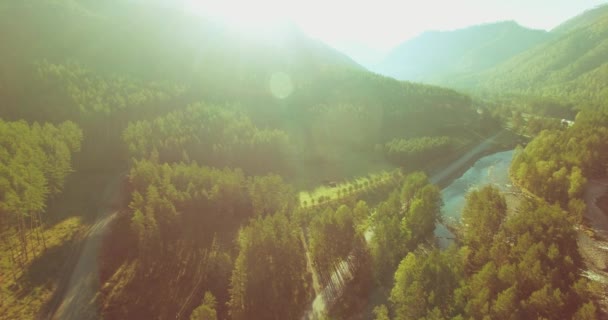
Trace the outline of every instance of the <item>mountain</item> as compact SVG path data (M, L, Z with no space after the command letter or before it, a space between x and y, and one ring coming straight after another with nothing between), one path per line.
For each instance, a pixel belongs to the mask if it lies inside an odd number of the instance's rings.
M106 71L128 72L141 76L163 78L179 78L201 65L222 68L236 64L253 66L252 60L261 68L293 64L295 60L302 69L326 65L338 65L355 68L361 67L345 55L321 43L309 38L292 24L282 23L273 28L273 32L266 38L256 38L243 30L224 25L220 22L175 9L130 1L113 1L97 3L86 0L51 1L12 3L0 6L3 18L0 24L3 29L13 31L4 35L3 40L11 45L10 50L2 50L1 56L11 55L22 60L49 59L72 59L88 63Z
M547 96L565 98L573 102L602 103L608 99L608 6L602 6L584 13L560 25L552 31L553 38L537 47L531 49L516 56L493 69L463 80L460 85L468 86L484 92L495 92L525 95ZM458 79L453 82L458 85Z
M209 290L217 301L219 320L236 310L236 292L250 292L243 304L258 308L240 312L244 318L297 319L303 315L313 293L301 248L301 222L318 215L299 210L297 190L313 189L329 180L343 182L403 164L413 171L438 160L447 161L478 142L482 134L492 135L499 128L492 119L478 114L470 97L450 89L401 81L371 73L341 53L308 37L291 24L282 23L262 34L207 19L173 8L164 0L161 7L139 0L25 0L0 2L0 30L11 30L0 35L0 239L6 230L24 230L26 212L30 219L45 208L45 190L63 183L64 173L78 172L74 179L66 182L66 190L79 190L65 196L69 210L46 211L49 221L69 214L95 221L95 215L114 210L120 199L105 205L106 194L120 194L125 204L107 230L98 266L89 274L104 286L95 298L83 295L71 300L73 291L66 289L64 302L87 310L85 299L105 319L187 319ZM0 318L33 319L42 303L67 314L73 309L48 300L66 274L51 275L44 270L44 282L30 280L40 265L64 265L55 248L69 256L72 244L50 247L47 253L28 262L28 235L22 234L18 266L26 273L9 276L2 261L0 293L10 295L0 303ZM397 186L401 178L383 173L370 188L342 193L343 198L327 197L327 205L356 202L355 194L375 198ZM231 270L248 272L245 255L263 257L259 275L248 276L260 289L235 289ZM244 231L256 238L289 243L289 247L274 249L260 241L259 253L249 254L241 247ZM276 225L258 226L273 233L258 238L257 221L278 212ZM109 192L90 176L103 176L118 182ZM42 155L47 153L66 160L58 169ZM419 154L434 155L437 149L450 153L421 163ZM308 199L312 210L325 202L325 196ZM389 156L387 149L391 143L400 146ZM40 172L48 173L50 184L39 178ZM276 266L277 272L269 272L266 263ZM125 206L128 202L141 203L144 207ZM296 260L282 254L288 252L297 254ZM51 238L81 240L79 236ZM65 130L66 142L56 137ZM87 208L72 209L78 202ZM361 305L351 313L363 313ZM64 289L56 297L62 300Z
M119 163L127 156L114 146L123 146L120 135L129 122L160 118L167 113L200 102L222 105L238 110L260 127L285 131L301 154L297 159L288 161L307 170L326 166L328 172L339 172L336 176L351 175L365 165L365 160L358 167L339 165L347 159L368 159L355 154L375 155L374 146L393 139L446 134L444 128L455 123L467 123L478 120L469 97L448 89L401 82L369 72L348 57L323 43L310 38L293 25L284 23L263 34L257 34L170 7L165 2L161 7L138 1L116 0L97 2L89 0L43 0L0 3L0 28L13 31L2 35L4 49L0 53L0 117L41 122L75 120L84 127L85 137L99 137L99 141L85 138L82 154L104 163ZM101 142L116 155L117 159L106 161L96 153L107 154ZM314 175L324 174L318 169L312 174L294 174L294 179L305 178L315 183ZM355 135L365 126L365 135Z
M555 34L566 34L576 29L583 28L595 23L600 20L604 18L607 13L608 15L608 5L602 5L592 9L588 10L561 24L554 28L551 32Z
M453 31L434 31L426 32L417 37L402 44L393 50L374 71L399 79L440 84L453 77L465 74L479 72L497 65L520 53L545 41L551 37L549 33L544 31L527 29L512 21L500 22L475 26Z
M334 47L341 52L345 53L355 61L370 70L373 70L383 59L386 54L387 53L379 49L376 49L360 43L351 41L347 41L343 42L335 43Z

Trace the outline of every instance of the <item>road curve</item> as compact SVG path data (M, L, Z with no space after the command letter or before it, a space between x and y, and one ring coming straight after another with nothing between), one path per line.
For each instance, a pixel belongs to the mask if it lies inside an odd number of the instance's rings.
M97 211L97 219L88 232L75 267L69 278L65 292L56 309L50 311L47 318L51 320L91 320L100 318L96 297L100 287L99 278L99 267L98 258L105 232L110 223L116 216L116 208L120 205L121 191L121 185L124 175L120 174L110 180L101 196L100 206Z

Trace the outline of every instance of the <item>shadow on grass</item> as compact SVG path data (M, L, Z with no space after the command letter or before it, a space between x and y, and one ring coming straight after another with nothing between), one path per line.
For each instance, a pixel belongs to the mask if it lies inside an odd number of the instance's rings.
M45 216L45 223L51 226L69 217L77 216L82 217L84 224L91 224L95 221L102 199L100 199L104 189L112 175L108 174L95 174L74 172L67 178L64 190L57 198L50 201L47 208Z
M67 283L73 269L78 258L79 249L83 243L79 236L64 242L60 245L49 248L35 258L24 272L19 281L21 288L16 297L20 299L29 295L37 288L42 287L49 290L54 290L50 299L43 305L39 311L39 318L47 318L40 315L46 315L61 299L65 290L63 283Z
M24 296L30 293L33 289L42 285L46 285L50 286L61 276L59 272L65 272L64 267L69 256L73 254L74 248L80 244L71 239L70 241L66 241L62 244L48 249L43 252L32 261L19 280L20 284L22 288L19 295Z

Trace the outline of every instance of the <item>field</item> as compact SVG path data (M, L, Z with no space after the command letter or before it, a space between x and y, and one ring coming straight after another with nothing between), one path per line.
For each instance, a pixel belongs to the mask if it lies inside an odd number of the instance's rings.
M64 261L74 253L85 229L81 219L77 217L72 217L64 220L47 229L42 230L36 229L29 233L28 240L32 245L28 258L23 260L23 266L16 265L12 262L10 246L14 248L17 244L17 237L7 237L6 231L1 235L0 252L0 319L34 319L39 311L51 297L57 287L58 279L69 275L65 269ZM37 231L41 231L46 245L46 251L43 243L37 240ZM63 276L61 272L66 272Z
M328 201L338 199L360 192L373 189L382 186L391 181L395 176L400 174L400 170L397 170L390 172L384 170L382 171L358 177L352 180L344 181L330 181L312 190L299 192L299 200L302 207L306 207Z

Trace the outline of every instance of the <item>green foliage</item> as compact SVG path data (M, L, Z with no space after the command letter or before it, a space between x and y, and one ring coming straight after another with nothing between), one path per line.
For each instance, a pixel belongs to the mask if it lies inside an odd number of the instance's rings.
M44 226L43 217L48 201L54 199L63 191L65 178L72 172L72 155L79 151L82 135L80 128L71 122L64 122L58 125L33 123L29 124L24 121L11 122L0 119L0 238L3 242L0 246L0 273L3 279L0 294L2 298L0 305L0 314L9 318L34 317L35 309L40 307L49 296L52 285L44 277L55 278L60 274L56 272L60 259L67 258L62 248L73 239L80 226L79 219L67 220L57 228ZM43 258L52 248L56 260ZM44 280L31 280L31 273ZM44 270L38 270L37 264L44 265Z
M278 130L260 129L253 125L249 118L241 113L217 106L210 106L202 104L194 104L183 110L175 111L151 121L146 120L130 123L124 132L123 137L133 157L138 158L145 158L157 151L161 162L184 161L195 160L209 165L218 166L240 167L250 172L284 171L285 163L285 156L289 154L289 139L286 133Z
M388 309L385 305L381 305L376 307L375 307L373 311L375 316L374 320L390 320L389 316Z
M578 311L577 311L573 317L574 320L590 320L597 319L597 308L594 303L590 302L589 302L582 305Z
M413 173L406 177L401 192L396 191L391 194L387 200L379 204L372 223L372 227L374 234L370 244L372 255L374 259L374 271L378 280L382 282L386 280L386 276L392 274L399 262L409 251L413 250L421 243L433 241L433 231L438 220L442 204L439 189L429 184L427 177L422 173Z
M248 192L251 199L254 214L260 215L263 214L273 214L277 212L285 212L295 207L297 199L294 196L295 193L292 187L284 183L283 179L277 175L270 175L266 176L257 176L253 177L251 182L248 187L249 188Z
M145 83L122 76L103 76L76 63L54 64L44 60L36 64L37 83L41 86L47 88L53 88L55 98L66 105L75 108L73 114L81 113L85 114L92 113L108 114L130 108L141 108L148 107L152 104L164 102L182 93L185 89L178 86L163 85L155 83Z
M395 282L389 298L395 310L395 319L419 319L424 318L429 314L437 314L440 318L449 312L452 293L458 282L460 277L458 273L457 260L453 260L448 254L441 254L437 249L427 254L410 252L401 262L395 274Z
M511 168L511 174L515 181L530 191L551 203L558 203L566 210L572 205L576 213L574 215L575 221L580 221L581 205L571 201L582 196L583 189L589 176L603 176L606 172L606 163L608 163L608 129L603 125L608 123L605 119L605 111L586 108L577 116L577 120L574 126L566 130L552 131L543 131L528 144L525 149L518 149L514 158Z
M489 255L487 244L492 242L507 214L507 207L505 199L501 194L499 190L491 186L485 186L479 190L473 191L467 194L467 201L462 213L461 221L464 226L463 243L471 249L471 262L478 266L485 264L488 261Z
M451 80L470 73L476 73L491 68L528 49L547 40L551 36L545 31L528 29L519 25L514 20L480 25L452 31L429 31L396 47L380 65L379 72L401 79L446 85L454 83Z
M86 131L89 148L133 158L127 189L131 196L129 208L121 211L117 235L108 240L111 247L127 251L125 260L101 283L102 314L107 318L141 319L181 317L202 299L191 318L206 319L224 318L301 319L313 293L301 234L308 236L315 269L324 274L354 251L364 251L357 264L370 264L362 235L368 231L373 234L369 245L377 280L388 286L397 268L390 308L400 318L518 318L593 317L597 309L578 273L579 264L569 218L555 208L531 207L504 223L504 200L494 191L481 190L463 215L466 225L464 247L445 252L435 251L433 233L441 205L440 191L420 172L406 177L404 184L375 209L356 199L375 185L385 185L378 195L403 180L399 176L349 185L341 206L332 192L315 197L311 215L298 208L293 189L284 181L339 179L385 161L373 148L378 144L392 162L416 167L453 150L465 126L480 124L489 131L499 126L494 113L477 114L469 97L447 89L398 81L363 71L349 59L287 26L279 43L257 42L209 21L153 5L129 1L43 1L0 3L0 29L8 30L0 54L1 116L51 121L74 120ZM0 131L0 223L42 211L47 200L60 192L71 167L71 154L79 150L83 135L75 124L45 125L1 122ZM557 128L554 122L531 121L530 133L552 128L518 155L513 173L531 190L538 192L580 216L585 207L579 197L588 175L606 170L606 112L582 112L572 129ZM522 48L493 46L479 51L497 53L480 59L474 51L465 54L477 69L490 65ZM268 88L268 81L280 69L294 85L291 95L278 98ZM570 70L574 72L595 66L603 51L597 48ZM350 291L366 298L370 268L357 272L360 286ZM581 77L591 80L590 86L599 88L603 68ZM576 97L587 92L577 81L567 95ZM389 319L389 309L379 307L376 319ZM352 299L338 307L355 306ZM519 29L511 24L503 24L506 29ZM270 174L250 178L244 174Z
M357 226L366 216L357 218L352 209L345 205L342 205L336 210L328 208L320 214L315 216L312 220L309 227L310 250L317 269L322 274L330 274L338 263L346 259L351 252L357 247L362 246L362 234L357 232ZM359 215L365 214L365 204L360 204L356 210Z
M306 267L306 260L304 251L300 240L298 228L282 213L264 218L258 218L252 221L250 225L241 230L238 237L238 246L239 252L231 278L230 291L230 312L232 319L248 319L254 314L256 318L265 319L294 319L301 316L311 293L307 290Z
M147 304L163 306L158 299L168 299L142 291L141 283L151 278L171 278L171 274L180 273L182 281L194 281L197 285L210 291L218 298L218 317L226 314L225 305L229 298L228 290L233 258L224 247L232 248L232 240L238 229L253 217L293 211L295 207L295 194L290 186L284 184L282 179L275 175L247 178L240 169L219 169L184 163L162 164L154 160L135 160L129 175L129 184L132 194L129 206L130 230L133 236L135 248L131 248L137 276L118 270L116 283L123 283L112 290L112 294L106 297L110 310L123 299L130 301L131 297L139 296L138 301L132 301L133 307L116 311L122 318L142 317L157 313L162 315L173 312L173 307L167 309L145 308ZM185 299L190 293L192 284L177 288L172 281L157 286L173 293L170 299ZM263 253L274 245L281 246L283 238L274 238L263 238ZM290 266L290 262L277 257L275 267ZM208 315L212 308L204 304L199 311ZM288 251L302 255L302 249L292 247ZM295 225L289 221L290 230L296 232ZM284 229L275 229L278 233L288 232ZM277 222L277 228L287 227ZM305 273L300 270L300 276L304 279ZM267 256L256 251L255 255ZM301 245L297 236L297 246Z
M408 208L402 221L401 227L407 235L407 242L414 244L426 242L431 242L434 238L433 232L440 217L440 209L443 205L439 188L433 185L428 184L417 192L416 196L410 200L405 200L410 203L405 206L410 208Z
M74 123L65 122L56 126L49 124L41 125L37 123L30 125L23 121L15 122L5 122L0 119L0 217L4 214L9 216L2 218L0 227L5 227L8 222L16 223L17 218L32 215L44 211L46 204L46 200L59 194L63 189L65 179L68 174L72 172L72 154L79 151L82 138L82 132Z
M523 201L518 211L507 219L505 199L495 188L488 186L469 194L463 213L463 247L453 246L443 251L422 248L409 252L399 265L390 297L390 307L397 319L518 319L541 318L545 319L596 318L597 308L592 300L592 289L579 272L582 263L576 244L577 235L566 213L558 207L539 202Z
M495 235L484 242L478 243L476 247L470 247L471 253L475 254L479 251L489 252L484 266L469 269L470 275L462 291L465 295L464 312L476 318L490 317L500 319L542 317L549 319L569 318L582 304L588 302L588 289L577 289L580 277L577 271L580 261L576 245L576 234L565 213L557 207L545 205L523 204L520 212L499 225ZM484 223L472 219L469 224L465 225L465 232L471 232ZM468 259L475 259L480 255L469 255ZM489 198L488 205L496 201ZM477 265L485 262L477 259Z
M449 153L453 150L454 144L454 140L443 135L442 137L426 137L407 139L398 139L396 138L385 144L383 148L386 157L395 164L404 165L411 167L419 167L430 160Z
M556 31L552 39L521 54L512 58L491 71L477 75L469 79L478 89L496 93L506 93L552 97L578 103L603 104L608 96L606 81L608 77L608 67L605 63L605 58L608 54L607 40L608 28L606 24L607 11L605 6L590 11L570 22L565 23L564 31ZM568 27L571 22L577 27Z
M205 292L202 304L195 309L190 316L190 320L217 320L217 316L216 307L217 303L215 297L209 292Z
M172 242L185 238L198 239L207 244L213 234L236 230L240 224L256 214L271 213L267 210L293 210L295 195L290 187L283 184L281 179L276 176L246 178L240 170L225 169L221 170L192 164L160 164L147 160L136 161L128 177L133 190L131 205L133 229L145 233L138 236L142 241L140 251L161 253L170 248ZM156 249L143 250L145 246Z

